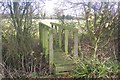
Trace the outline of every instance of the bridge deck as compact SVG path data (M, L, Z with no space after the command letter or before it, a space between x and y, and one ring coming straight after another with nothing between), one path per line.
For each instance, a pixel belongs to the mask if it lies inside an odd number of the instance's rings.
M54 57L53 61L54 59L55 69L55 73L57 74L61 74L62 73L71 71L73 69L73 65L74 65L73 61L69 56L65 55L65 53L61 50L55 50L54 53Z

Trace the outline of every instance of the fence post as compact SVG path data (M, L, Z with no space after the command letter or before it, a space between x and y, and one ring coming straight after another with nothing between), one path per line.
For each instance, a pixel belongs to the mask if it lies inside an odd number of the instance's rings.
M65 30L65 53L67 56L68 52L68 34L69 34L68 30Z
M60 49L62 44L61 41L61 28L59 28L59 47Z
M42 45L42 25L43 24L39 23L39 41L40 39L39 45Z
M44 34L44 38L45 42L44 40L45 52L45 56L49 55L48 54L48 30L45 30Z
M42 51L45 52L45 40L46 34L45 36L45 31L44 27L46 27L41 23L39 23L39 40L40 40L39 44L40 48L42 45Z
M51 30L49 34L49 64L50 76L53 72L53 31Z
M74 32L74 57L78 57L78 31L76 32Z
M42 28L42 42L43 43L42 45L44 50L45 48L44 42L45 42L45 34L44 35L45 31L44 28ZM42 26L43 27L43 26Z

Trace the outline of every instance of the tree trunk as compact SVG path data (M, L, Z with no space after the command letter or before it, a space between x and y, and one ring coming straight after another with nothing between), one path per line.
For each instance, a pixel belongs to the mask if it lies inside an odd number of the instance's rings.
M120 63L120 2L118 2L118 21L119 19L118 24L119 24L118 27L118 60Z

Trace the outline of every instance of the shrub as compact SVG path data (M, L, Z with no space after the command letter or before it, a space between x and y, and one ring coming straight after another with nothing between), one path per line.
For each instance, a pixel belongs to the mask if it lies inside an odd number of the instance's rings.
M107 58L103 61L100 60L96 58L97 59L94 59L91 57L92 58L88 58L83 60L79 59L78 62L77 64L76 62L76 66L73 70L72 75L74 77L80 77L95 78L109 78L113 76L117 76L119 71L120 71L119 68L119 63L117 61L113 60L112 60L109 58Z

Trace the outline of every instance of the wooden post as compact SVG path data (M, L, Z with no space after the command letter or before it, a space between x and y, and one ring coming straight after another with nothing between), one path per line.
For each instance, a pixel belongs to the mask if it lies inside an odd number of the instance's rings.
M44 34L44 38L45 42L44 40L45 52L45 56L49 55L48 54L48 30L45 30Z
M75 32L74 35L74 57L78 57L78 32Z
M53 34L57 36L53 39L55 39L55 44L54 44L56 48L58 44L58 39L57 35L58 37L57 31L57 27L58 26L54 25L55 33Z
M68 52L68 34L69 34L68 30L65 30L65 53L67 56Z
M44 40L45 34L44 35L45 31L44 33L44 27L42 26L43 27L42 30L42 44L43 48L45 48L44 41L45 43L45 38Z
M50 68L49 66L50 74L51 75L53 71L53 33L54 32L50 31L49 36L49 62Z
M43 24L39 23L39 42L40 40L39 44L41 47L42 43L42 25Z
M45 46L45 42L44 39L45 41L44 36L45 38L44 26L42 23L39 23L39 40L40 38L39 46L42 46L43 50L44 53Z
M59 28L59 48L61 49L62 42L61 41L61 28Z

